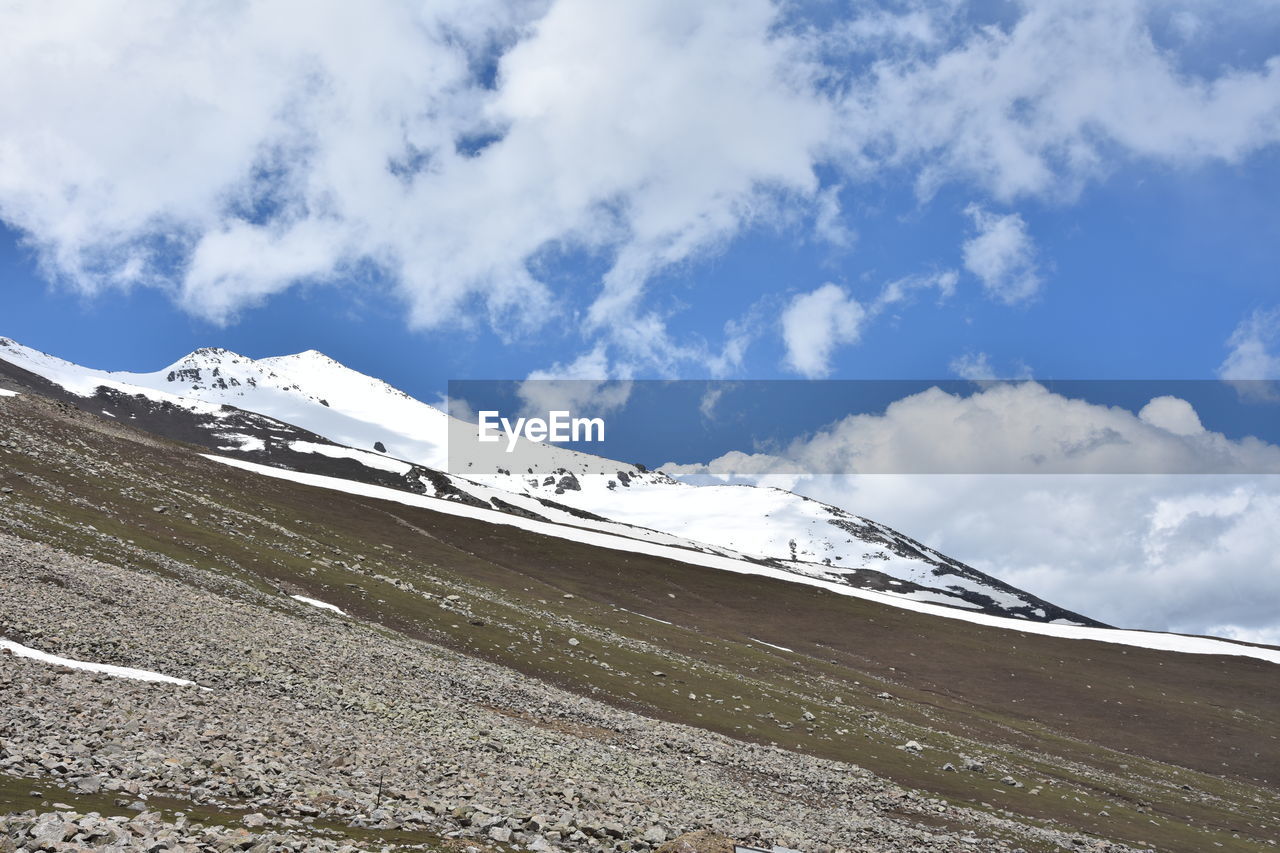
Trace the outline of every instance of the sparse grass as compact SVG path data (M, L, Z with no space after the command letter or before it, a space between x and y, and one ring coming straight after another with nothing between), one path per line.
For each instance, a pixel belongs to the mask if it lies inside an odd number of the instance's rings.
M117 792L85 794L36 780L0 773L0 813L17 813L32 809L41 812L65 806L81 814L96 813L104 817L135 817L140 813L128 806L136 798ZM288 831L294 834L312 834L394 849L409 848L447 853L457 853L455 844L432 833L407 830L385 830L347 826L339 821L317 818L304 822L301 828ZM189 823L198 823L208 826L239 827L248 810L196 804L184 799L151 795L145 802L147 811L159 814L167 821L174 821L181 813ZM269 826L254 831L261 833L282 831L275 827ZM471 846L484 847L474 841Z
M0 435L30 447L46 438L68 450L66 460L0 449L0 480L16 490L0 504L0 518L13 532L110 562L124 563L236 594L266 596L273 607L296 608L281 592L310 595L393 632L442 644L639 713L857 765L953 804L1011 813L1094 836L1188 852L1265 850L1260 841L1280 836L1277 725L1280 691L1272 665L1253 660L1170 654L1028 635L924 616L812 588L605 550L470 520L271 480L206 462L176 443L139 447L118 424L99 431L93 417L25 398L6 400ZM944 762L960 766L962 754L983 759L987 773L942 771ZM927 746L919 757L895 748L911 738ZM1007 773L1027 786L1015 790L998 782ZM782 653L751 641L752 637L796 650ZM902 819L937 821L914 807ZM457 605L440 606L449 594L463 597Z

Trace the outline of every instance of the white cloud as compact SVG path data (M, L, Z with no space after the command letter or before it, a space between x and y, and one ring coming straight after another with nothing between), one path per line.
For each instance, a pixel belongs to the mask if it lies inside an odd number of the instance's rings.
M830 373L830 357L837 346L854 342L859 338L867 311L841 287L832 283L826 283L813 291L795 296L781 317L782 332L787 351L786 360L790 368L809 378L820 378Z
M974 380L989 380L998 378L992 365L988 354L984 352L974 353L970 352L953 358L949 364L949 368L953 374L963 379Z
M614 260L589 316L599 326L629 313L653 272L719 244L745 223L769 215L767 197L790 193L800 203L816 194L812 152L827 136L829 106L813 92L786 36L773 31L776 10L764 0L714 5L665 2L608 6L577 0L532 4L305 3L281 1L249 5L90 3L56 13L40 2L7 5L0 49L0 217L28 233L50 272L88 292L120 284L176 281L176 296L189 310L220 322L301 280L340 281L355 265L372 262L391 276L414 324L431 327L472 309L476 295L500 324L523 317L542 322L556 310L556 296L530 270L539 253L569 244L607 251ZM494 88L474 69L498 60Z
M730 453L704 466L662 466L677 476L713 473L735 482L755 482L791 489L890 525L960 560L1056 603L1117 625L1213 634L1263 641L1280 630L1273 602L1280 599L1280 550L1276 549L1275 525L1280 509L1280 447L1251 439L1233 441L1202 429L1193 408L1172 396L1156 398L1138 416L1121 409L1067 399L1029 383L993 386L965 398L929 391L892 404L883 415L850 417L773 455ZM813 473L870 471L859 475Z
M1168 395L1151 399L1138 413L1139 420L1178 436L1192 436L1202 434L1205 430L1196 411L1187 401Z
M596 416L613 411L625 405L630 397L633 384L628 380L610 380L613 374L603 345L598 345L591 351L583 354L568 364L557 364L546 370L534 370L520 386L517 393L523 404L523 415L542 416L553 410L568 410L578 416Z
M877 297L865 306L852 297L846 289L832 283L826 283L813 291L794 296L782 314L781 327L786 350L785 367L809 378L820 378L829 374L831 356L838 347L856 343L869 322L894 307L908 302L917 292L937 290L939 303L944 302L954 294L959 276L953 269L936 273L908 276L885 283Z
M977 234L963 244L963 260L965 268L978 277L989 295L1007 304L1023 302L1033 297L1040 288L1042 281L1037 268L1035 246L1027 231L1025 222L1019 214L996 215L972 204L965 209L977 230Z
M959 378L977 382L983 382L1014 379L1028 380L1033 378L1033 372L1030 366L1020 359L1014 361L1009 369L1001 371L994 366L988 353L970 351L952 358L948 365L949 371Z
M709 386L700 399L699 412L705 420L710 421L714 419L716 407L725 393L735 387L733 383L717 382Z
M1178 46L1154 43L1152 25L1165 21L1166 5L1142 0L1039 0L1017 4L1018 18L1011 26L974 27L961 18L967 6L942 3L930 5L936 39L900 42L857 77L849 98L840 103L843 131L839 138L851 161L874 173L887 164L917 167L919 193L928 198L944 181L973 181L1004 201L1036 193L1070 197L1088 180L1103 176L1117 164L1116 153L1187 165L1211 158L1234 162L1280 139L1280 57L1273 57L1257 68L1226 67L1215 77L1189 75L1180 68ZM1249 27L1251 16L1275 17L1274 2L1247 3L1248 13L1233 17L1226 8L1205 7L1235 27Z
M1246 380L1267 380L1280 379L1280 320L1280 307L1269 310L1257 309L1238 325L1227 341L1230 353L1219 369L1219 374L1223 379Z
M818 196L817 212L814 221L814 233L821 240L835 248L847 250L853 247L857 239L857 233L846 224L840 207L839 196L842 186L834 185L822 191Z
M1226 342L1231 351L1218 370L1219 376L1234 386L1242 398L1269 403L1280 401L1280 388L1277 383L1280 378L1280 318L1280 307L1269 310L1256 309L1238 325Z
M584 248L608 266L586 309L586 347L606 339L622 359L636 363L694 362L707 348L669 338L665 317L644 302L656 273L721 250L747 227L799 222L826 241L849 248L855 229L836 201L894 169L915 176L923 197L946 181L964 181L1004 201L1027 195L1066 195L1132 156L1179 164L1240 159L1280 139L1280 59L1198 77L1180 71L1178 45L1155 45L1149 33L1168 11L1144 0L1044 0L1022 4L1006 26L977 26L955 2L917 3L902 13L858 9L828 27L790 26L795 7L758 0L600 4L585 0L349 3L278 0L249 4L82 2L70 6L19 0L6 4L0 29L0 218L24 234L50 275L87 292L139 286L163 286L192 313L223 322L301 281L346 286L380 270L415 325L428 327L480 317L513 335L580 308L540 273L548 256ZM982 228L967 263L998 298L1014 302L1034 292L1038 277L1017 249L1030 247L1023 223L1012 214Z
M780 463L784 472L805 471L824 474L1223 474L1250 475L1280 473L1280 448L1250 436L1235 440L1203 428L1192 405L1171 395L1154 398L1137 415L1121 407L1100 405L1054 393L1034 381L991 384L970 395L950 394L936 387L896 400L881 414L853 414L796 441L772 456L751 457L749 473L768 473L770 460ZM711 473L731 473L745 459L737 455L712 463Z
M937 289L939 302L943 302L953 296L959 279L958 274L953 270L947 270L939 273L904 277L887 283L872 307L872 312L877 313L886 309L893 305L907 301L914 292L932 289Z
M1264 642L1280 629L1273 604L1280 596L1280 556L1275 547L1274 519L1280 510L1280 486L1273 477L1175 475L941 476L815 477L796 481L797 490L895 527L949 555L1058 604L1116 625L1219 635Z

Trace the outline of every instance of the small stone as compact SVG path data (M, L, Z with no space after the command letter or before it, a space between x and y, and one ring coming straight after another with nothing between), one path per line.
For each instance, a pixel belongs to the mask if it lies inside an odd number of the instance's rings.
M580 645L580 641L576 638L568 638L568 645L575 647Z
M510 841L512 833L510 829L504 826L494 826L489 829L488 834L489 838L499 843L506 843Z

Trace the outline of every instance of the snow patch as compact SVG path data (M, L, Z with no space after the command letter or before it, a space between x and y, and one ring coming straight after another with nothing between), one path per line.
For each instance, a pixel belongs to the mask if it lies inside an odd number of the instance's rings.
M265 450L265 444L262 439L242 433L216 433L217 437L235 442L235 445L225 446L221 446L217 449L224 450L238 450L247 452L260 451Z
M354 460L367 467L402 475L409 473L413 469L410 464L372 452L364 451L353 448L322 444L308 441L291 441L289 448L297 452L320 454L332 458L345 458Z
M20 395L16 392L5 389L0 389L0 397L13 397Z
M764 646L790 653L794 653L793 649L770 643L751 637L747 637L751 641Z
M631 611L625 608L617 608L621 611L657 622L667 625L674 625L674 623L634 611Z
M187 686L194 686L194 682L149 671L113 665L80 661L50 654L7 640L0 639L0 648L18 657L31 659L52 665L124 678L144 681L169 683Z
M955 607L981 610L981 606L958 597L944 594L929 590L918 590L904 594L913 600L922 601L930 601Z
M346 617L346 612L334 605L311 598L299 595L291 595L290 597L295 600L312 606L318 608L335 612Z

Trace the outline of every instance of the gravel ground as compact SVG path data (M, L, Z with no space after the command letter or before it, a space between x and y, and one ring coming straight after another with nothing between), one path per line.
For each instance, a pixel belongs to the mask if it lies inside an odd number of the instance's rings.
M0 850L297 850L380 849L385 843L360 830L431 833L433 849L649 851L695 829L766 847L776 843L803 851L1014 851L1022 848L1125 851L1130 849L947 804L874 777L860 768L730 739L701 730L649 719L571 694L521 674L291 600L218 581L221 594L138 570L104 564L0 534L0 636L52 654L149 670L194 681L198 687L142 682L71 670L0 653L0 771L51 789L108 797L138 815L106 817L50 806L0 816ZM153 798L180 798L197 810L224 809L229 815L221 823L153 808Z

